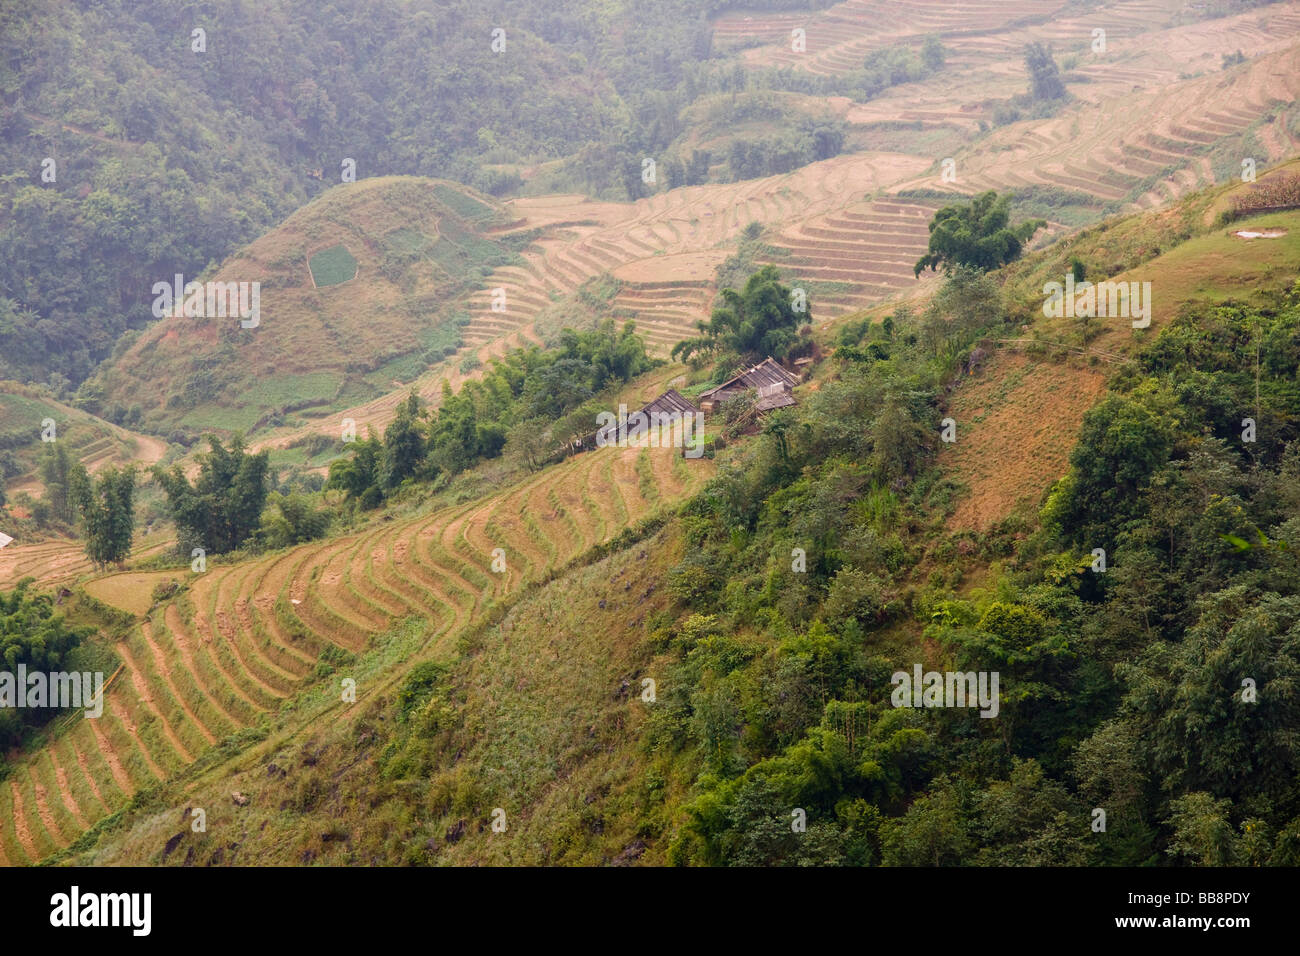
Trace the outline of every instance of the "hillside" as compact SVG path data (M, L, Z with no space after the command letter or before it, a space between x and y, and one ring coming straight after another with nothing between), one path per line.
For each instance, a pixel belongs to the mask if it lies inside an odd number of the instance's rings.
M39 390L13 382L0 382L0 407L5 428L0 449L12 453L5 459L7 466L0 473L6 493L11 497L25 492L39 498L41 486L37 471L42 431L48 431L51 440L66 440L76 457L93 474L106 465L121 465L133 461L150 466L162 460L168 451L166 443L150 436L133 432L57 401ZM52 430L47 429L46 422L53 422Z
M661 355L708 316L725 262L742 248L746 228L763 230L746 254L753 265L772 263L814 300L814 320L823 323L918 289L910 266L924 250L927 220L945 196L991 188L1014 193L1020 213L1050 220L1040 243L1120 210L1144 209L1237 175L1246 156L1262 170L1300 145L1294 24L1300 21L1300 3L1274 3L1212 19L1188 21L1180 4L1134 0L1104 8L1049 2L972 9L955 19L921 1L896 35L865 31L872 5L846 2L812 14L720 15L713 26L721 58L746 63L758 90L713 94L707 82L680 109L681 131L668 157L707 145L709 128L762 143L790 118L745 124L734 117L762 112L765 95L783 102L824 101L846 127L844 153L785 173L736 180L723 144L712 150L707 184L678 185L664 172L632 202L542 192L499 201L444 183L494 211L455 225L500 249L478 246L440 281L379 278L377 259L417 269L424 253L403 246L404 210L378 210L396 183L339 185L252 247L262 259L228 259L219 277L246 271L277 277L266 295L295 330L279 341L249 333L264 361L286 361L275 389L253 379L258 364L228 361L240 339L211 340L166 375L168 401L142 394L155 369L182 356L178 338L147 359L156 339L192 322L156 326L103 367L85 397L111 419L155 402L146 431L187 440L204 428L261 430L276 448L314 433L335 436L343 419L382 427L410 387L435 404L445 379L455 388L477 365L524 341L552 341L561 324L632 318ZM863 100L791 93L803 74L833 85L858 55L916 46L931 34L943 40L948 60L934 75L882 89ZM1023 45L1036 39L1055 43L1071 99L1042 117L1015 117L1010 98L1025 92ZM302 257L348 240L361 245L358 277L335 288L312 289ZM769 58L772 47L732 48L797 21L808 29L808 53ZM348 189L374 203L375 226L348 233L309 221L337 217ZM1240 49L1245 62L1220 68L1210 51ZM1094 22L1109 30L1104 54L1088 48ZM941 180L940 156L955 160L956 182ZM734 71L719 69L711 82L729 90ZM381 311L356 329L358 309ZM439 355L458 343L465 349L444 362ZM331 239L302 238L309 225Z
M775 774L800 752L799 735L818 724L840 734L853 708L879 708L878 691L854 703L814 704L807 681L845 678L829 660L850 660L862 680L912 655L936 664L947 654L922 627L932 608L998 607L972 583L1007 574L1007 556L1022 576L1053 560L1036 508L1051 485L1078 464L1070 449L1094 402L1131 388L1132 368L1159 361L1161 338L1187 304L1205 316L1235 290L1250 289L1262 304L1289 287L1300 265L1296 213L1272 214L1223 227L1203 221L1230 188L1199 194L1166 211L1106 221L1009 266L995 278L1015 323L1018 297L1074 257L1132 254L1126 275L1170 291L1148 332L1111 322L1089 344L1095 364L1051 343L1079 341L1071 326L1037 315L1012 349L1002 350L985 329L966 341L997 353L974 376L952 376L954 359L906 358L934 391L931 402L906 414L957 417L959 441L914 460L922 479L892 493L867 475L899 467L869 448L844 461L835 450L860 439L826 423L879 414L869 404L905 367L826 362L802 395L810 429L790 453L825 460L793 475L780 470L767 435L743 440L727 454L709 495L698 494L714 468L662 452L610 450L585 454L465 501L412 504L343 536L186 575L179 595L159 601L143 597L167 574L110 575L87 583L86 591L129 612L113 624L112 651L125 666L103 723L81 720L19 762L1 788L0 854L11 863L56 857L74 863L657 863L707 860L718 822L707 801L737 799L716 781L758 787L751 765ZM801 586L770 557L810 534L829 548L838 522L841 558ZM882 794L872 798L893 823L872 824L859 852L901 854L890 833L911 818ZM726 501L761 514L724 554L709 529ZM904 726L885 707L865 746L884 756ZM1268 226L1290 232L1267 247L1229 234ZM207 808L208 832L191 832L187 807ZM771 609L756 614L731 605L742 591ZM770 679L795 696L784 706L760 688ZM339 701L338 680L357 680L357 703ZM997 593L1033 603L1022 579ZM487 826L496 807L511 821L505 836ZM943 726L926 724L927 748L942 747ZM857 827L826 807L821 826ZM658 704L640 699L646 676L655 681ZM490 569L497 546L508 556L505 575ZM861 582L848 571L863 560L873 577ZM1037 757L1054 775L1061 768L1048 749ZM1014 512L1019 522L1008 531L996 526ZM967 543L953 549L945 523ZM1010 786L1045 787L1012 775ZM1014 544L1033 532L1033 549Z
M48 709L0 710L0 866L429 866L1296 867L1300 850L1300 0L973 0L578 1L574 4L269 0L263 13L235 0L188 12L162 4L0 11L0 152L16 170L0 178L0 373L0 465L0 648L0 658L111 674L100 719ZM699 459L676 447L604 447L612 408L706 408ZM149 315L150 289L182 280L257 290L254 313ZM1098 316L1074 290L1104 282L1128 312ZM211 54L187 53L191 17L207 26ZM45 153L59 155L59 180L36 182ZM359 159L356 181L334 180L341 155Z
M140 422L154 433L196 436L202 429L250 430L299 410L314 414L355 405L391 390L459 349L465 316L459 298L493 267L518 258L508 242L485 234L510 220L498 203L451 184L407 178L376 178L338 186L202 277L185 277L185 282L261 283L260 325L246 329L241 318L168 316L119 349L117 357L82 391L93 397L92 407L140 409Z
M285 715L282 732L295 732L338 711L325 675L342 667L358 681L358 703L386 697L404 661L418 651L448 657L462 629L523 586L583 555L700 485L709 465L675 458L670 451L609 450L586 454L495 495L390 521L375 522L361 533L235 565L219 566L185 586L183 596L129 618L111 648L126 669L119 685L111 691L105 721L76 721L56 742L18 764L0 788L6 828L0 831L0 863L34 862L72 842L86 826L122 810L133 795L174 779L203 756L200 767L265 736L277 713ZM132 607L131 593L149 593L157 577L144 576L117 598ZM412 615L428 623L397 628L403 639L372 641ZM492 573L495 547L505 547L506 573Z

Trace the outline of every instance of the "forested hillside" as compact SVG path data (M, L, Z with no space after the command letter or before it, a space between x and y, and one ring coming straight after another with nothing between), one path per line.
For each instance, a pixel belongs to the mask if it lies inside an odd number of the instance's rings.
M952 532L949 521L967 489L948 469L939 425L976 354L1018 322L1015 283L959 269L924 315L900 310L883 323L847 323L800 405L777 413L719 457L719 474L677 508L576 559L557 580L535 579L477 620L450 655L426 625L395 623L345 667L380 683L362 705L290 742L278 734L220 768L186 774L186 800L219 807L214 835L179 833L160 851L179 794L166 787L143 794L136 809L71 858L79 862L236 862L807 865L1297 865L1300 836L1297 760L1300 585L1296 508L1300 501L1299 285L1260 290L1250 302L1201 294L1147 335L1111 330L1128 341L1103 399L1085 415L1065 471L1030 513L1010 515L984 532ZM1000 702L990 720L974 709L900 707L890 675L917 667L1001 674ZM378 582L406 530L388 545L328 550L314 561L344 568L354 596L306 593L344 619L399 604L395 584ZM518 530L490 540L531 552L550 519L529 507ZM1016 265L1023 272L1089 252L1088 238ZM1197 247L1191 238L1146 264L1157 279ZM1067 382L1081 359L1037 354L1045 373ZM378 676L393 653L413 655L400 686ZM253 794L249 807L232 810L220 797L229 790ZM1122 223L1149 240L1158 219ZM508 505L488 522L504 532L514 515ZM1045 323L1037 332L1044 347L1065 330ZM1252 268L1241 244L1228 256L1238 270ZM511 821L505 837L487 824L499 811ZM961 418L961 435L978 434L980 419ZM309 708L337 709L326 696L311 696Z
M642 155L659 155L683 132L678 113L707 86L711 48L707 17L724 4L682 0L579 0L558 11L537 0L527 2L330 0L308 6L286 0L220 0L188 7L153 0L71 4L39 0L0 7L0 267L0 376L76 387L126 330L148 324L151 284L178 272L198 276L342 177L344 160L352 160L356 177L408 174L449 178L498 194L518 188L524 167L573 156L575 165L555 183L640 195ZM803 2L770 0L767 6L804 6Z
M446 865L1270 867L1300 862L1300 0L320 0L0 0L0 866ZM92 671L106 679L99 700L11 704L16 669Z

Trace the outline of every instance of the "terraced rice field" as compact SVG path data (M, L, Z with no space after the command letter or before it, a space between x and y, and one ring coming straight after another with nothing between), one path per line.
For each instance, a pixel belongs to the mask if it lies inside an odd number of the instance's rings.
M718 41L771 41L743 54L755 66L789 66L827 75L858 70L870 51L938 34L949 49L949 68L924 83L908 84L848 110L851 123L903 122L963 129L977 140L958 154L959 193L1039 185L1087 193L1101 201L1149 208L1213 181L1207 148L1244 133L1274 106L1294 101L1300 81L1296 36L1300 31L1300 2L1277 4L1228 18L1176 25L1186 11L1182 0L1132 0L1083 13L1060 0L985 0L959 5L940 0L850 0L816 13L727 13L713 23ZM530 323L541 311L604 272L626 281L614 304L617 316L638 318L653 346L663 352L694 331L717 290L691 256L727 248L749 221L776 227L778 253L769 260L787 268L790 277L822 284L813 307L830 319L912 286L911 265L924 250L924 233L888 220L923 214L933 206L903 209L880 195L910 187L937 187L936 157L868 153L820 162L790 174L726 185L678 188L631 204L587 202L576 196L533 197L508 204L519 219L510 229L562 226L563 230L536 244L521 264L498 269L468 304L473 318L465 337L486 357L536 337ZM1022 93L1027 84L1021 57L1025 44L1037 39L1080 58L1075 70L1088 81L1070 84L1079 102L1054 119L1019 123L976 137L987 110L974 98ZM1271 160L1297 148L1284 124L1274 123L1258 131ZM1216 58L1230 48L1261 59L1224 74ZM807 32L807 52L790 50L790 31L798 26ZM1107 53L1091 53L1092 29L1106 30ZM492 309L493 296L504 293L504 308Z
M975 137L980 121L990 121L982 99L1010 97L1028 88L1021 53L1028 42L1041 41L1052 45L1059 59L1071 54L1078 61L1067 80L1078 103L1050 119L1014 123L957 152L959 192L1041 186L1077 191L1131 208L1155 207L1216 180L1207 152L1221 143L1241 152L1237 139L1253 131L1260 165L1294 154L1300 143L1284 121L1259 122L1276 107L1293 104L1300 85L1296 43L1300 33L1300 3L1276 3L1230 17L1178 25L1189 10L1181 0L1131 0L1084 12L1067 11L1056 1L952 4L940 0L851 0L806 17L807 52L791 51L788 33L793 17L728 14L716 23L718 35L738 39L779 37L779 43L745 51L746 60L757 66L788 66L819 74L844 74L861 68L868 52L898 43L915 46L927 33L940 36L949 51L948 67L926 81L899 86L849 110L848 121L857 124L911 122L924 128L949 127ZM1219 62L1222 54L1239 50L1252 61L1225 71ZM926 176L900 186L943 188L932 169ZM1105 30L1106 51L1092 50L1093 29Z
M773 45L746 52L746 59L755 64L801 68L822 75L848 72L860 68L868 52L933 34L952 44L957 37L979 39L985 35L1007 30L1020 22L1045 19L1065 6L1064 0L974 0L958 4L942 0L849 0L812 15L777 14L755 15L729 13L715 21L715 37L721 40L773 39ZM805 30L805 50L796 52L790 33L796 26Z
M591 279L608 274L622 284L610 308L615 318L636 320L653 350L665 354L707 317L716 291L716 264L734 251L740 230L753 221L768 227L766 239L788 282L807 284L814 318L825 321L919 288L910 270L928 242L924 221L939 203L903 200L896 194L909 189L938 189L960 194L1036 186L1079 193L1130 210L1159 206L1215 180L1214 150L1234 157L1249 145L1260 167L1300 149L1300 142L1284 109L1300 95L1300 0L1270 4L1236 16L1177 25L1189 12L1182 0L1127 0L1088 12L1056 0L983 0L967 5L938 0L851 0L812 14L730 12L714 22L717 39L772 41L742 53L747 62L837 73L859 68L868 51L937 33L949 50L948 67L927 80L896 87L865 103L844 104L843 116L870 143L875 126L911 124L951 142L953 130L967 143L951 146L958 182L940 182L939 155L873 151L835 157L784 175L727 184L676 188L633 203L594 201L577 194L524 197L503 204L512 221L487 231L491 237L540 228L546 233L513 264L497 268L463 304L472 318L463 335L481 363L541 338L534 322ZM1032 39L1051 43L1059 59L1077 57L1066 78L1075 101L1056 116L989 129L993 101L1027 90L1022 48ZM454 368L434 372L381 398L322 420L308 429L336 436L344 418L382 430L411 387L436 404L445 377L455 390L465 377ZM789 51L789 31L797 25L808 30L808 52ZM1220 56L1239 48L1249 61L1223 71ZM1092 29L1106 29L1107 52L1091 52Z
M1300 93L1300 44L1262 58L1250 69L1184 81L1172 87L1079 106L1055 118L1035 124L1018 124L999 130L958 158L959 187L964 191L1046 185L1086 193L1110 202L1135 195L1134 208L1152 208L1214 182L1214 174L1205 152L1219 142L1241 136L1276 106L1292 104ZM1298 148L1289 133L1274 124L1267 127L1280 155ZM911 185L936 185L932 180L918 180Z
M912 202L882 200L856 204L814 219L802 221L781 232L770 243L779 254L765 260L781 267L793 285L810 284L828 290L810 295L816 319L832 319L864 307L915 284L914 262L928 247L928 226L937 205Z
M84 542L80 540L57 539L28 544L18 540L0 551L0 589L12 587L25 577L35 578L39 587L48 588L69 584L93 571L93 565L85 555ZM169 546L170 542L156 535L149 538L137 539L131 557L136 560L156 554Z
M584 281L608 273L625 282L615 302L616 314L637 318L652 345L666 353L676 341L695 333L695 323L706 318L715 291L712 274L748 224L755 221L782 231L831 213L910 175L918 175L931 161L927 159L886 153L866 153L818 162L789 174L722 185L682 187L631 204L581 203L566 196L567 205L541 205L535 200L519 200L507 205L521 216L516 230L562 222L564 235L537 242L522 264L498 268L470 301L471 320L465 340L477 344L529 335L529 326L543 308L575 292ZM496 289L504 293L504 309L492 309Z
M62 732L13 765L13 773L0 784L0 866L34 863L67 845L98 820L122 808L134 793L181 770L222 739L278 711L311 677L320 658L330 648L356 653L397 620L417 614L434 622L436 649L449 649L457 632L485 605L609 539L633 522L696 491L713 471L710 462L685 462L670 449L608 449L575 457L488 498L402 520L378 521L361 532L234 565L209 567L181 596L143 618L116 650L124 668L108 691L100 719L72 718ZM493 549L504 552L505 571L493 571ZM648 471L654 481L643 490L642 475Z

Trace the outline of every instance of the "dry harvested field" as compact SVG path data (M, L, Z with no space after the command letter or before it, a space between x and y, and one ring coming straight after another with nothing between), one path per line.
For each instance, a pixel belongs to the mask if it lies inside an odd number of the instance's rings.
M1264 56L1247 68L1181 81L1161 89L1103 98L1095 103L1081 103L1052 118L1032 123L1022 122L998 130L956 156L959 189L972 191L1041 185L1079 191L1113 203L1135 195L1132 205L1139 208L1155 207L1215 181L1206 151L1220 141L1241 136L1274 107L1294 102L1300 93L1300 43ZM1276 155L1255 157L1260 165L1293 153L1297 145L1271 124ZM917 180L907 186L939 186L937 175Z
M941 456L948 475L969 488L949 522L953 531L986 531L1023 503L1036 504L1045 489L1068 471L1068 458L1086 411L1101 397L1105 389L1105 374L1095 369L1050 362L1038 362L1019 354L1000 352L977 374L961 382L950 398L948 412L957 424L957 442L942 446Z
M714 470L709 462L681 460L671 448L596 450L542 471L491 497L409 518L377 522L360 532L233 565L209 567L181 596L141 618L129 637L114 647L125 668L108 691L101 719L72 718L60 734L14 764L12 774L0 784L0 865L33 863L64 847L100 819L123 807L134 792L176 774L221 740L275 712L305 684L328 649L356 653L397 620L413 615L427 616L436 624L435 650L450 650L454 637L487 602L513 592L648 515L697 491ZM113 575L92 584L93 592L140 615L143 589L155 583L135 575ZM493 550L504 551L505 572L493 571Z
M467 342L484 343L524 332L542 309L577 290L586 281L607 272L627 283L614 304L622 315L641 316L651 346L665 353L675 342L694 333L694 323L706 317L714 292L713 269L734 245L744 227L755 221L783 233L801 224L827 215L926 169L930 159L887 153L862 153L815 163L789 174L720 185L681 187L631 204L583 203L570 196L553 206L530 198L505 204L519 218L516 229L563 224L563 235L536 243L522 265L498 268L470 301L471 322L466 331ZM924 243L900 245L900 255L916 258L924 251ZM491 309L496 289L504 291L505 310Z
M1028 86L1020 52L1029 41L1049 42L1059 58L1071 55L1078 60L1066 77L1076 103L1054 118L1016 122L956 152L959 192L1042 185L1088 193L1102 200L1152 208L1215 180L1205 152L1214 145L1254 131L1262 154L1253 157L1262 165L1293 153L1298 145L1292 131L1275 117L1259 124L1274 108L1295 103L1300 80L1295 48L1300 40L1300 2L1278 3L1227 18L1182 24L1188 10L1182 0L1139 0L1118 3L1085 14L1069 13L1060 2L953 4L923 0L885 5L874 0L851 0L805 18L808 41L806 53L790 51L789 27L783 27L780 43L744 51L753 66L787 66L827 75L860 69L867 52L899 43L916 44L927 34L939 35L950 51L948 67L926 81L901 85L849 110L847 119L858 126L905 122L928 128L948 127L972 138L991 116L983 101L1021 94ZM769 38L789 18L727 15L718 21L719 36ZM943 188L936 168L905 186ZM1223 71L1220 56L1241 50L1249 62ZM1092 50L1095 29L1105 30L1105 52Z
M93 566L86 556L84 542L80 540L58 539L28 543L19 539L0 551L0 588L10 588L25 577L33 577L38 588L51 588L70 584L93 571ZM172 543L170 536L158 533L146 536L137 535L132 551L131 560L137 560L157 554Z
M949 40L958 37L977 39L985 35L1004 32L1023 21L1045 19L1065 7L1064 0L974 0L958 4L943 0L849 0L816 13L799 15L728 13L715 21L715 37L720 41L755 38L772 39L772 45L745 51L745 59L753 65L796 67L823 74L846 72L860 67L867 52L933 33ZM791 35L793 28L805 29L805 51L794 52Z

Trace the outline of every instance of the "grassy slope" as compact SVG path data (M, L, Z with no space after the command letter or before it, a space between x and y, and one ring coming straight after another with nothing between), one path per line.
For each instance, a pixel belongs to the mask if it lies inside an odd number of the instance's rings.
M391 692L351 709L328 701L317 692L298 706L321 715L296 735L281 735L192 782L160 794L93 849L70 860L111 865L133 863L247 863L268 864L405 862L472 863L600 863L668 828L654 776L645 774L646 758L629 745L646 714L639 697L641 674L653 674L653 652L645 643L645 621L667 603L659 582L682 548L674 535L662 534L528 593L495 625L468 642L446 703L437 700L401 731L406 740L390 749L416 767L450 747L445 763L424 780L375 772L394 725ZM382 668L405 670L399 659L421 643L424 631L414 624L381 639L378 651L355 668L360 683ZM208 808L208 833L194 835L181 820L186 805ZM507 831L496 835L489 826L496 807L506 810ZM168 837L183 833L179 848L164 860L162 850ZM438 731L434 714L457 726L454 737ZM247 807L233 805L232 790L251 797ZM680 798L685 781L673 786Z
M250 428L270 414L289 406L345 407L390 391L394 380L409 380L428 366L420 356L454 342L454 299L475 286L490 266L511 260L510 250L481 236L481 228L507 220L506 214L492 201L457 202L459 213L445 200L463 189L413 177L383 177L337 186L226 261L204 280L261 282L261 326L242 329L237 319L166 318L151 326L98 373L105 404L140 405L150 431ZM357 276L336 286L314 288L307 265L310 255L342 245L357 261Z

